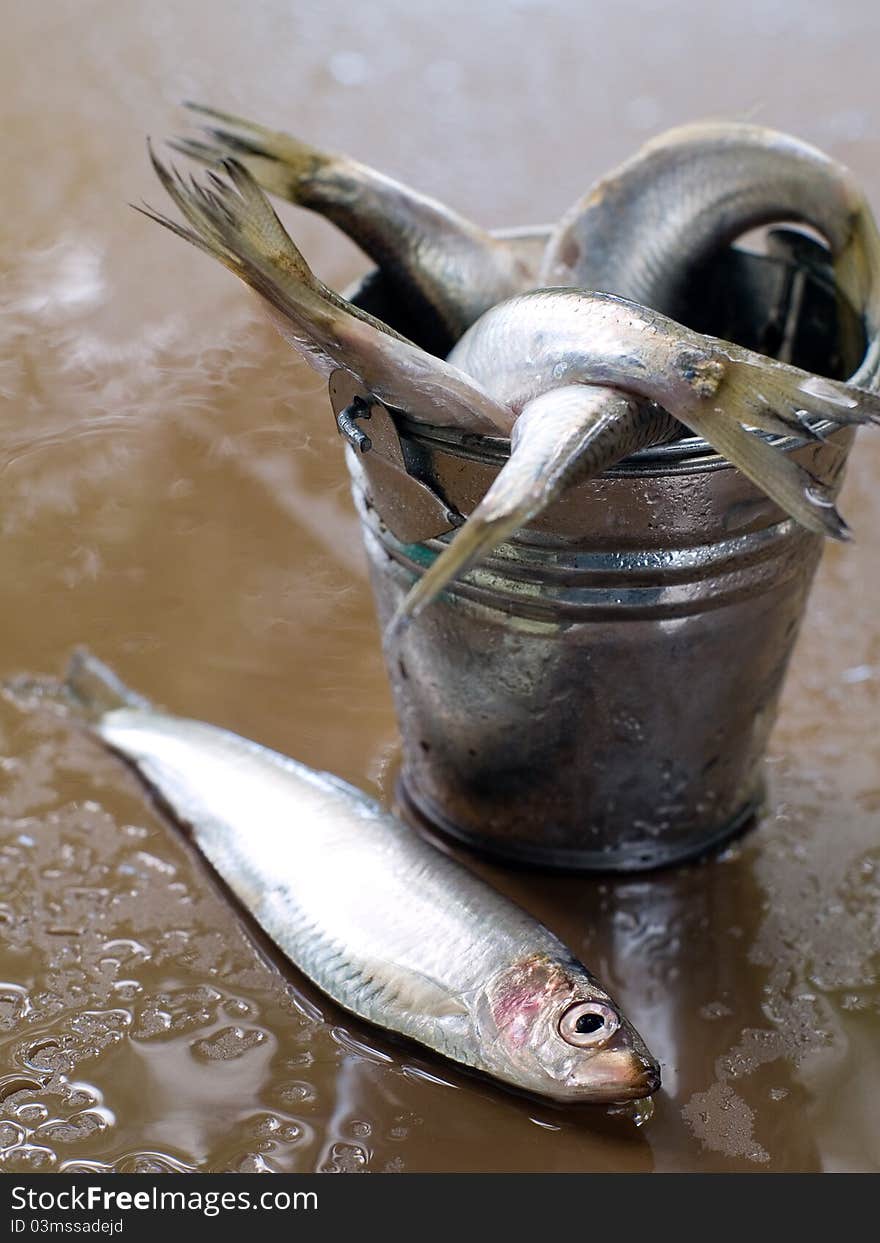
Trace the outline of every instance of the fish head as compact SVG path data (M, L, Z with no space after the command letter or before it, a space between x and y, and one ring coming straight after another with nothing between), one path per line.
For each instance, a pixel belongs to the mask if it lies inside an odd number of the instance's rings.
M639 1035L614 1002L582 964L535 953L520 960L496 974L482 992L477 1011L477 1024L483 1052L491 1073L529 1091L563 1102L616 1103L648 1097L660 1087L660 1068Z

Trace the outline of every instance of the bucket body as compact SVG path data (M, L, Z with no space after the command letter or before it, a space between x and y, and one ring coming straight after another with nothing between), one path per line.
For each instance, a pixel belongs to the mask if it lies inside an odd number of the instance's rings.
M402 800L428 825L487 854L531 865L578 869L637 870L682 861L720 844L747 822L762 798L762 761L823 541L791 521L751 483L698 440L691 439L641 452L594 480L580 483L429 606L385 654L403 743ZM510 453L507 441L422 425L393 414L406 472L453 514L468 515ZM383 630L414 581L437 556L451 535L417 539L393 519L365 454L349 447L347 457ZM832 489L839 486L853 433L833 427L826 442L784 442L783 447Z

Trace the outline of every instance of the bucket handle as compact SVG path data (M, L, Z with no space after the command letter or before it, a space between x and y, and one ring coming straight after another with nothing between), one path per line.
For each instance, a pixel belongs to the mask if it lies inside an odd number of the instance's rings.
M342 369L336 369L329 378L329 396L338 432L346 442L354 459L353 472L360 482L367 502L394 536L404 543L421 543L448 533L464 523L464 517L430 485L411 472L391 412L361 385L352 374Z

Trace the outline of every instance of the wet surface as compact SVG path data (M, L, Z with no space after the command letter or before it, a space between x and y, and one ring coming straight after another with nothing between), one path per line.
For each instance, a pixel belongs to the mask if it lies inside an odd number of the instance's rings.
M689 6L638 6L644 46L631 50L632 14L604 19L601 41L580 5L433 6L431 19L395 2L352 13L342 6L229 6L218 23L212 7L94 3L14 8L1 78L8 113L0 323L0 545L2 672L58 671L72 645L86 642L136 687L176 711L220 723L390 798L398 745L339 443L323 388L263 323L236 281L125 208L142 194L159 203L140 144L179 125L171 104L184 95L209 100L355 153L500 226L553 217L595 176L657 128L702 114L746 115L802 133L852 164L880 204L873 65L880 17L864 6L773 5L695 17ZM0 705L0 1162L10 1169L468 1170L875 1170L880 1168L880 760L877 554L879 436L861 435L842 500L859 541L826 551L773 740L769 810L756 830L723 857L693 868L616 882L482 870L559 932L611 986L664 1065L664 1089L646 1126L595 1111L564 1112L502 1092L347 1019L276 957L122 765L59 721ZM285 214L324 278L340 286L363 269L353 249L303 212ZM737 68L706 83L694 66L721 44Z

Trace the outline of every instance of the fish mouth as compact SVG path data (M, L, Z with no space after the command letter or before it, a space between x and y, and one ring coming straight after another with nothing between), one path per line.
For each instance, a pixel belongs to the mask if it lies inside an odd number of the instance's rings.
M661 1088L661 1070L657 1062L632 1050L611 1050L596 1054L585 1073L572 1075L566 1086L565 1098L571 1101L577 1100L587 1103L618 1104L651 1096Z
M651 1096L660 1089L662 1080L660 1067L657 1063L648 1062L635 1082L630 1085L628 1095L624 1099L628 1100L639 1099Z

